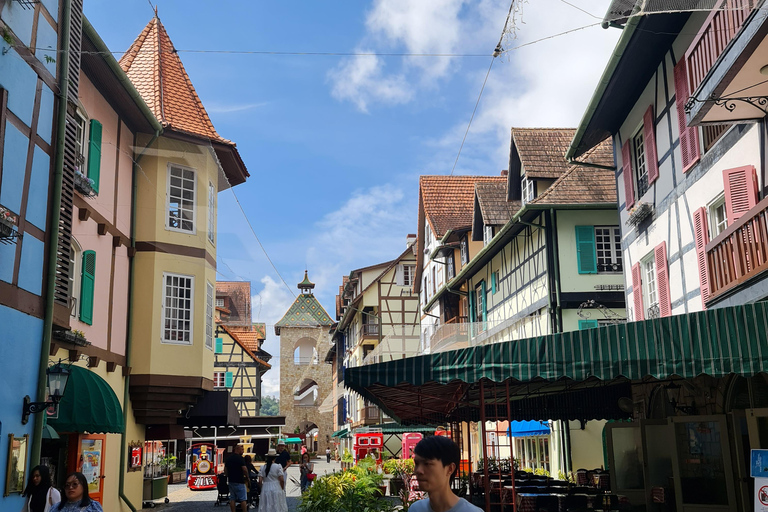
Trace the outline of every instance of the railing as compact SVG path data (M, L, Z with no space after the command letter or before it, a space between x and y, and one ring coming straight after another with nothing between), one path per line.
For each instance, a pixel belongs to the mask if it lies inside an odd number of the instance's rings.
M318 359L317 355L312 357L294 357L294 365L301 366L310 365L314 365L318 364Z
M456 317L435 327L427 328L422 334L422 350L433 353L464 348L471 346L477 346L489 343L494 334L506 326L507 322L496 320L490 320L483 322L467 322L465 317Z
M361 337L366 336L379 336L379 325L376 323L363 323L361 329Z
M383 337L380 343L363 358L361 365L366 365L401 359L405 357L410 357L419 354L419 325L407 325L405 326L397 326L394 332Z
M720 295L756 276L760 273L768 269L768 198L761 201L705 247L709 274L710 298Z
M749 15L754 9L758 0L724 0L718 2L694 39L686 54L690 95L695 92L727 45L734 38Z
M366 406L359 410L359 416L360 420L365 421L374 421L378 422L380 419L380 412L378 407L372 406Z

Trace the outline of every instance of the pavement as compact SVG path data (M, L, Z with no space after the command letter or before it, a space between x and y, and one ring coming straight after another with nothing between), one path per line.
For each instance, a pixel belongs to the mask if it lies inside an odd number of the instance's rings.
M171 512L214 512L219 511L224 512L229 511L228 503L217 507L213 507L218 494L216 490L202 491L194 491L189 489L185 483L168 485L169 494L168 495L169 503L165 504L163 500L156 501L155 510ZM287 491L287 502L289 512L296 512L300 499L300 491L299 480L300 476L298 464L293 464L287 471L288 478L286 487ZM315 472L320 476L340 470L340 463L332 461L329 465L324 457L320 459L315 459Z

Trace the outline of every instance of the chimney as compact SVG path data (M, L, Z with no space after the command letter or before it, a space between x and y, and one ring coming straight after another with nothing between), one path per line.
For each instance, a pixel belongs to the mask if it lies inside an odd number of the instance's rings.
M406 247L410 247L414 245L415 244L417 239L417 235L415 234L408 234L406 238Z
M505 177L508 176L508 170L501 170L501 176Z

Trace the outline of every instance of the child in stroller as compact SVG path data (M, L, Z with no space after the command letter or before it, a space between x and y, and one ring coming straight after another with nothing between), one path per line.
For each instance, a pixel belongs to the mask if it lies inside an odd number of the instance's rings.
M220 473L222 474L217 475L217 497L214 506L218 506L224 504L229 504L229 488L228 484L227 477L224 473Z
M248 502L249 506L258 507L260 492L260 487L258 481L258 477L259 473L253 464L250 455L246 455L244 458L248 472L249 479Z

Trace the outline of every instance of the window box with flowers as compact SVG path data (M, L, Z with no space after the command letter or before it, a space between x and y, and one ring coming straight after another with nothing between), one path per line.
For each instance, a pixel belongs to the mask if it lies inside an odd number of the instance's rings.
M653 206L649 203L645 202L638 202L628 211L629 215L626 223L627 225L636 226L640 224L644 220L653 214L654 210Z
M74 185L76 190L83 194L86 198L94 197L98 195L98 193L95 188L95 182L93 179L89 178L82 173L79 169L75 169L75 174Z
M15 238L20 238L21 236L14 228L18 222L18 217L5 207L0 206L0 243L7 244L14 243Z
M53 338L59 341L65 342L80 346L86 346L91 344L88 342L83 331L77 330L59 330L52 333Z

